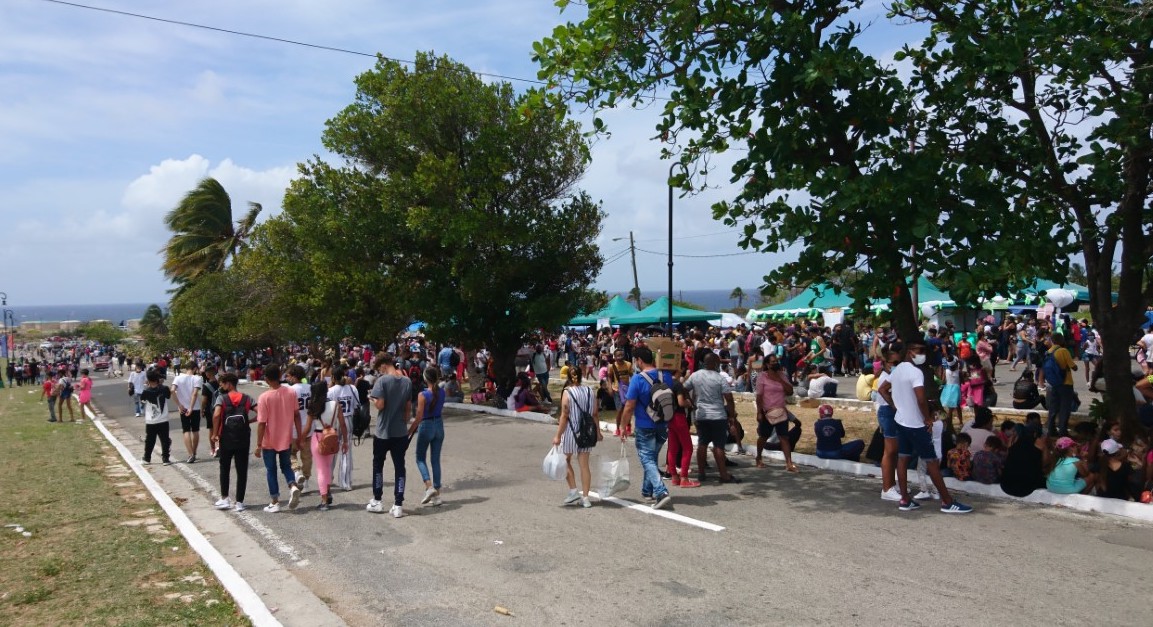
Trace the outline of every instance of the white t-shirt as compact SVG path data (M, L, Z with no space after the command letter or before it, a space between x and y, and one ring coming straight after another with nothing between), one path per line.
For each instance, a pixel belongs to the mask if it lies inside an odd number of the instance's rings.
M296 393L298 401L298 411L301 423L307 430L309 422L309 418L307 414L307 409L311 396L311 385L301 382L291 386ZM294 424L293 429L293 438L299 437Z
M1143 346L1147 352L1153 351L1153 333L1146 333L1139 341Z
M924 387L924 376L922 371L909 362L902 362L892 369L889 379L891 389L890 393L896 410L895 421L900 425L911 428L921 428L925 426L925 418L921 413L915 390Z
M823 397L825 385L828 383L835 382L835 379L826 375L814 379L810 379L807 390L807 397L811 399L818 399Z
M346 421L351 421L353 411L360 407L359 393L356 387L351 385L337 385L330 388L327 395L327 400L337 401L341 404L341 408Z
M890 373L882 370L875 380L874 387L879 390L881 386L889 377ZM876 410L883 406L888 406L888 404L879 393L873 393L872 395Z
M183 373L176 376L172 385L175 391L175 396L178 403L178 408L181 407L196 410L200 408L199 403L193 403L194 399L198 400L199 390L203 385L203 378L198 375Z

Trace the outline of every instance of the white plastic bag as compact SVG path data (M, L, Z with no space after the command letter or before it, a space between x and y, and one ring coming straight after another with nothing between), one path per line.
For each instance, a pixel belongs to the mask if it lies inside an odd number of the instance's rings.
M565 479L567 472L567 466L565 457L558 446L553 446L544 459L542 465L543 472L548 479L556 481Z
M598 487L598 491L602 498L612 496L626 491L630 486L630 466L626 455L625 446L622 441L620 451L620 458L614 461L606 461L601 463Z

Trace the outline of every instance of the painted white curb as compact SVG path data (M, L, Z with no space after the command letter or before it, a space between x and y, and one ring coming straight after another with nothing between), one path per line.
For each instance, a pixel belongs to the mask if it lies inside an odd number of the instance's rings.
M90 418L103 435L116 449L124 460L139 478L191 546L201 557L248 618L258 627L278 627L282 624L276 619L260 597L250 585L203 535L194 524L136 459L132 453L97 419L89 413Z
M512 410L483 405L464 403L450 403L446 402L443 406L447 408L468 411L476 413L485 413L498 416L522 419L537 422L551 424L555 424L555 420L551 415L534 412L519 412Z

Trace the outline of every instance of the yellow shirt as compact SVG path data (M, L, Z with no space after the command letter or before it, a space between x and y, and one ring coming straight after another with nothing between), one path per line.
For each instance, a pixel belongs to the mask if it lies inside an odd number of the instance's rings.
M1050 348L1049 352L1053 354L1055 360L1060 367L1064 370L1065 374L1064 385L1073 385L1072 373L1075 364L1069 352L1066 348L1059 346L1054 346Z
M863 374L857 378L855 389L857 399L863 401L867 401L871 400L871 394L876 377L872 374Z

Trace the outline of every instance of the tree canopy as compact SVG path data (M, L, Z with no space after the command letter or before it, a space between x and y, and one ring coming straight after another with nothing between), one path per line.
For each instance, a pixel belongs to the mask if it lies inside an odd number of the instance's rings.
M204 177L196 187L188 192L174 208L167 213L164 220L172 235L162 250L164 257L162 268L166 276L177 284L179 290L209 274L223 271L226 265L245 244L261 209L261 204L250 202L248 213L237 223L233 224L231 200L223 186L213 177Z

